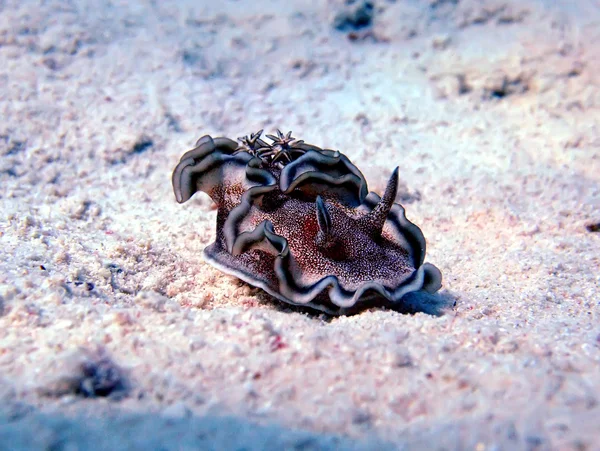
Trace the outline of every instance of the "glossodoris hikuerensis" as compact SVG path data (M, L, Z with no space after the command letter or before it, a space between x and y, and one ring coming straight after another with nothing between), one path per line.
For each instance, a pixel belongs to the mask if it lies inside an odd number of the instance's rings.
M261 139L261 131L240 139L241 145L229 138L204 136L198 140L195 147L183 155L173 172L172 181L176 198L179 203L187 202L197 190L207 193L218 206L216 240L203 251L207 261L222 271L235 276L285 302L311 307L332 314L348 314L373 306L401 307L403 295L414 292L434 293L441 287L441 272L434 266L425 262L425 239L420 229L406 219L404 207L394 202L398 186L398 167L394 170L382 197L368 191L366 180L358 168L343 153L310 145L278 132L277 136L266 135L272 142L268 143Z

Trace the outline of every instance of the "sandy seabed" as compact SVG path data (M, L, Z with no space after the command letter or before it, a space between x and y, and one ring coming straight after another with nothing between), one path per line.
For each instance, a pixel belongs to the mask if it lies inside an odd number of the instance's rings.
M0 1L0 450L119 449L406 449L495 450L600 449L600 232L600 102L600 5L599 1L374 0L371 26L352 31L353 11L366 5L336 0L110 1ZM401 196L408 218L421 227L428 241L428 259L442 270L444 281L438 305L410 315L375 308L354 316L334 318L287 307L255 289L210 267L202 259L202 249L214 239L215 212L208 197L200 194L182 206L175 202L169 177L180 156L203 134L235 138L260 129L292 131L298 139L344 152L364 171L372 190L381 193L393 166L400 165Z

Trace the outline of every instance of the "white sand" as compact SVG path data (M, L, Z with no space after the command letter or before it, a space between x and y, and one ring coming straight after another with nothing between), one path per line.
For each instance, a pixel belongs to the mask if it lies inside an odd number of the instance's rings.
M307 449L404 447L411 449L600 449L600 233L587 232L586 225L600 220L600 5L597 1L377 0L372 34L354 41L332 27L333 19L343 7L341 0L239 1L163 1L0 1L0 449ZM440 316L373 310L352 317L332 318L292 310L202 262L201 251L214 237L215 212L208 197L200 195L182 206L175 202L169 178L178 159L202 134L235 137L261 129L290 131L307 142L344 151L366 174L372 190L381 192L393 166L399 165L406 191L421 198L406 205L408 217L422 228L428 242L428 257L444 274L442 301L457 304ZM82 397L115 388L110 397Z

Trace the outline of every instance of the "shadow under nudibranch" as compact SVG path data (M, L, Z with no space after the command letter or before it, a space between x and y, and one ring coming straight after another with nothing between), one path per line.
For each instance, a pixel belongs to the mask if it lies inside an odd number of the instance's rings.
M446 291L439 293L430 294L422 291L408 293L403 297L399 303L391 305L389 303L373 301L368 308L380 308L389 310L403 314L411 314L423 313L434 316L440 317L452 311L456 303L455 297ZM260 302L270 305L278 311L285 312L294 312L304 314L310 317L318 318L327 322L339 315L331 315L307 306L281 303L278 299L266 293L260 293L258 298ZM344 315L351 316L359 314L365 310L365 306L358 306L357 308L344 311Z

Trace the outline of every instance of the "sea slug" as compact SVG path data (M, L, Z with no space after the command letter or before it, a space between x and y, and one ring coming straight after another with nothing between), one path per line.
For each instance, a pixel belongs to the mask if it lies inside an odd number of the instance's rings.
M394 202L398 187L398 167L393 172L382 197L368 190L365 178L359 169L344 155L338 151L323 149L293 138L291 133L265 136L272 142L262 140L262 130L239 139L240 144L228 138L204 136L198 140L195 147L183 155L173 173L172 180L176 201L186 203L198 190L207 193L217 205L216 240L204 250L205 259L215 267L264 290L279 300L320 310L330 314L349 314L373 306L400 307L405 294L420 291L433 294L441 287L441 272L434 266L425 262L425 239L420 229L406 219L404 207Z

